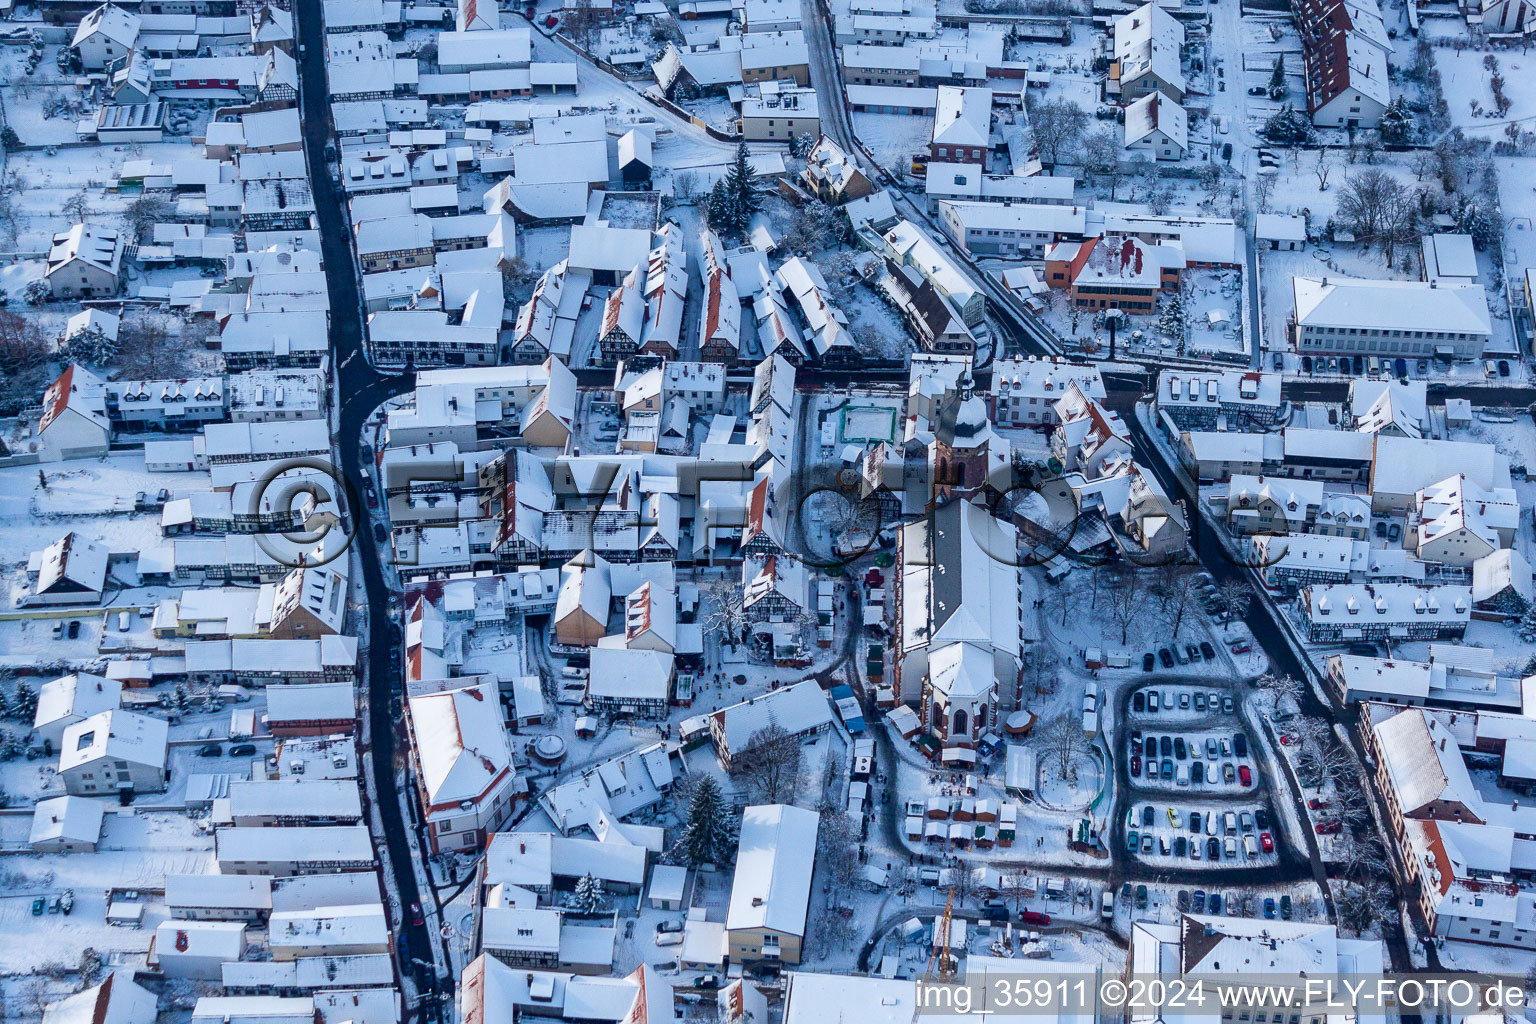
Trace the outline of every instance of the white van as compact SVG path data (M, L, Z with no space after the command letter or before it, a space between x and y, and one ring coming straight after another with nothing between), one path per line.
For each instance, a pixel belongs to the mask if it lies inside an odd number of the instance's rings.
M1101 900L1101 918L1105 920L1111 920L1114 915L1114 895L1111 889L1107 887L1102 891Z
M1243 838L1243 845L1246 855L1250 858L1255 858L1257 855L1257 847L1253 835L1245 835Z
M1176 781L1176 785L1180 787L1186 787L1190 785L1190 770L1188 765L1181 763L1177 770Z
M1236 835L1238 831L1238 820L1235 813L1229 811L1224 813L1224 831L1226 835Z

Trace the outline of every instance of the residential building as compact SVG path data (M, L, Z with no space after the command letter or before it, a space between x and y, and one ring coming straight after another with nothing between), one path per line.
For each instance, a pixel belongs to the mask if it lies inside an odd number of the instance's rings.
M163 791L167 783L168 725L164 720L120 709L100 712L66 727L60 743L59 773L70 795L120 796Z
M800 962L807 923L811 881L815 861L818 820L814 811L782 804L749 806L745 809L739 833L738 857L726 919L727 960L738 963L763 960L792 964Z
M416 764L419 795L433 852L477 850L508 820L524 787L512 764L512 750L496 695L477 686L409 697L406 710Z
M1485 290L1479 285L1441 286L1435 283L1297 276L1293 279L1294 301L1292 337L1300 353L1333 356L1341 354L1464 360L1479 359L1492 331Z
M1363 640L1430 640L1459 639L1465 635L1472 608L1470 589L1463 586L1426 586L1407 584L1312 584L1301 589L1296 600L1311 642L1318 643Z
M1183 103L1186 85L1181 66L1182 51L1185 41L1184 26L1158 3L1149 2L1116 20L1113 33L1113 55L1106 83L1107 92L1127 103L1161 92L1177 103Z

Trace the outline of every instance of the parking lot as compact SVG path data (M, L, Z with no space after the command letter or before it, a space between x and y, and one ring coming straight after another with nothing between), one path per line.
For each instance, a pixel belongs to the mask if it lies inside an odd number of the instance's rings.
M1278 839L1267 804L1267 789L1246 727L1233 695L1222 686L1172 683L1139 687L1128 696L1121 751L1127 770L1123 851L1152 867L1212 865L1255 867L1278 863Z

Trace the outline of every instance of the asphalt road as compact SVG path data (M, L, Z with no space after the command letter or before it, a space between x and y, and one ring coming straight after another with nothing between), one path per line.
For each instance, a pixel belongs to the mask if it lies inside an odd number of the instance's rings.
M367 661L368 705L371 744L368 751L385 841L401 908L421 902L394 772L397 721L391 706L395 679L400 677L389 635L389 593L382 574L381 552L375 543L362 499L367 483L361 472L360 436L365 420L384 400L414 387L412 375L383 376L372 368L364 353L360 294L343 204L326 162L330 118L321 3L308 2L295 5L295 33L304 50L299 59L301 121L320 236L329 299L331 354L339 398L339 447L354 542L358 546L368 609ZM425 925L414 926L404 919L394 922L396 933L404 936L412 958L431 958L433 948ZM450 971L441 991L451 994L454 981ZM438 984L416 972L422 988ZM425 1020L429 1004L423 1004L420 1019ZM412 966L401 961L402 974Z

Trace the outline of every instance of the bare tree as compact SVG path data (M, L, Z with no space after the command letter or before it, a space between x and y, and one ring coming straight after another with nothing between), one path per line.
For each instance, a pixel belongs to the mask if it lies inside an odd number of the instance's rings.
M697 197L699 193L699 183L697 173L691 170L684 170L674 174L672 179L673 189L673 195L676 202L686 205L692 203Z
M1259 213L1269 213L1271 198L1276 184L1275 175L1259 174L1256 179L1254 184Z
M1332 850L1336 862L1347 878L1357 879L1373 873L1385 862L1385 851L1374 837L1369 836L1362 838L1350 832L1342 832L1335 838Z
M175 211L172 204L166 197L156 194L143 194L130 203L124 214L124 221L131 239L140 240L153 225L169 219Z
M1011 868L999 876L998 894L1005 900L1013 903L1015 911L1020 910L1025 899L1031 897L1035 891L1032 874L1026 870L1018 868Z
M1076 763L1079 756L1086 747L1086 737L1076 716L1069 712L1063 712L1047 720L1037 732L1040 740L1041 750L1056 770L1058 778L1067 781L1075 781Z
M1169 562L1156 567L1157 578L1150 584L1150 592L1157 602L1159 614L1168 631L1169 638L1176 637L1185 619L1200 598L1199 579L1189 571L1188 567L1178 562Z
M1238 579L1228 579L1218 585L1219 594L1228 607L1226 629L1234 619L1246 618L1253 596L1252 588L1246 581Z
M1101 184L1107 184L1111 191L1111 200L1115 199L1118 186L1125 178L1125 168L1121 161L1122 146L1115 132L1108 129L1102 129L1085 136L1081 148L1083 167L1098 177Z
M956 906L962 905L974 895L977 889L977 878L975 872L966 859L957 857L952 870L952 888Z
M1271 710L1278 710L1284 703L1295 700L1302 693L1303 687L1299 681L1287 674L1265 673L1256 682L1257 687L1268 696Z
M22 407L37 400L46 381L49 356L48 348L35 319L7 310L0 310L0 413L12 415Z
M858 850L860 839L860 828L855 818L838 805L829 802L822 805L817 836L817 863L826 873L826 878L829 883L828 900L833 906L845 907L850 905L855 887L860 877Z
M1320 147L1317 152L1314 169L1318 182L1319 192L1327 191L1329 176L1333 167L1333 162L1329 150L1325 147Z
M1029 652L1025 666L1026 679L1031 683L1035 695L1055 692L1060 664L1060 659L1044 645L1038 645Z
M1390 885L1380 878L1365 878L1358 881L1344 883L1335 894L1335 904L1341 924L1360 935L1373 924L1379 922L1385 925L1393 925L1399 920L1399 914L1394 891Z
M708 610L702 623L705 634L721 634L725 643L734 646L744 641L750 625L746 614L744 590L739 583L727 577L722 577L710 581L701 588L707 601Z
M1109 589L1106 603L1110 619L1120 628L1121 644L1127 644L1130 626L1143 614L1148 594L1146 580L1137 566L1117 563L1109 573Z
M598 26L598 20L592 0L575 0L565 13L564 28L565 34L585 50L590 50L593 34Z
M158 315L147 315L137 319L124 321L121 325L119 339L119 359L123 378L145 380L182 378L189 375L192 354L181 333L179 324L171 318Z
M1068 99L1062 99L1034 104L1029 112L1031 129L1036 144L1052 166L1058 163L1062 150L1071 148L1082 137L1088 122L1088 115L1078 104Z
M77 223L82 222L89 216L92 211L89 193L83 188L65 200L61 207L61 211L73 221Z
M732 757L732 774L754 790L759 799L766 803L791 802L798 785L802 756L799 739L774 723L758 731L749 738L746 748Z

